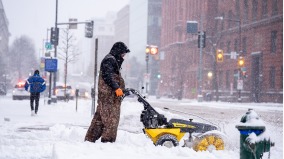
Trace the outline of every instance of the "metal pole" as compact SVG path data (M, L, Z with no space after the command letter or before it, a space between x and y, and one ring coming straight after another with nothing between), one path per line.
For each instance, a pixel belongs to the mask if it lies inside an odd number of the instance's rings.
M203 63L201 62L203 62L202 58L203 60L202 52L203 42L202 44L203 38L203 33L204 35L203 28L203 16L201 16L201 26L200 30L201 28L200 35L200 51L199 49L200 53L199 66L199 73L198 88L198 102L202 102L203 98L202 91L202 80L203 72L201 71L203 71L202 67L203 69Z
M149 76L148 78L149 70L149 53L146 53L146 77L147 75L146 82L146 94L148 94L148 82Z
M56 93L56 74L57 72L58 71L54 72L54 76L53 87L53 94L55 97ZM56 10L55 25L55 31L57 31L57 23L58 9L58 0L56 0ZM57 45L54 45L54 56L56 59L57 55Z
M51 92L52 78L52 74L53 73L49 72L49 87L48 100L48 104L51 104ZM49 36L48 31L51 30L47 28L47 34L46 38L48 42L49 40L49 39L48 36L49 38L48 34Z
M5 92L5 96L7 93L7 74L3 74L5 75L5 86L4 90Z
M95 113L95 109L96 95L96 84L97 78L96 80L97 76L97 61L98 47L98 38L96 38L95 41L95 54L94 69L94 96L92 108L91 113L93 116Z
M239 56L241 56L242 52L242 45L241 42L242 44L242 40L241 37L242 39L241 33L242 29L241 31L241 20L240 18L238 22L239 26ZM238 96L238 102L241 102L242 101L241 96L241 89L239 89ZM241 68L239 68L239 69L239 77L238 75L240 81L241 79L242 81Z
M51 89L52 77L52 73L50 71L49 82L49 96L48 97L50 101L51 99ZM49 102L48 104L50 104Z
M78 101L78 95L76 95L76 111L77 113Z

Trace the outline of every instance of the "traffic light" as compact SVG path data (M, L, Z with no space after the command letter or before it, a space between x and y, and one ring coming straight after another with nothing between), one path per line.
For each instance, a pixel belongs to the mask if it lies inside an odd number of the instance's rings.
M158 54L158 47L156 46L151 46L150 53L151 55L155 55Z
M245 62L243 57L241 55L238 59L238 67L241 67L239 68L243 67Z
M52 45L57 46L58 45L58 41L59 37L58 39L59 35L59 28L56 28L56 29L52 27L51 29L51 33L50 42Z
M90 38L94 37L93 36L93 30L94 22L92 21L88 22L85 24L85 37Z
M202 43L202 48L205 48L206 44L206 32L203 32L202 36L200 31L199 33L198 31L198 47L199 49L201 44L200 43L200 38L203 38L201 39Z
M147 54L150 53L150 48L151 50L150 46L146 46L146 50L145 51Z
M159 79L161 78L161 74L159 72L157 75L158 80Z
M219 62L223 62L224 58L224 54L223 50L219 49L217 49L216 52L216 61Z
M145 52L148 54L149 52L151 55L155 55L158 54L158 47L153 45L147 45L146 48Z

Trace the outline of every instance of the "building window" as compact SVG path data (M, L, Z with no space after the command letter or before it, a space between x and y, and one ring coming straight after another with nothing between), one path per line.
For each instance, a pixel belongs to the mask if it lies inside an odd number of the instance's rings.
M220 42L220 48L218 48L224 50L224 43L222 42Z
M234 48L235 52L239 52L239 48L238 50L239 46L238 43L239 45L238 39L235 39L234 44Z
M248 6L249 8L248 1L249 0L244 0L244 20L247 21L248 19L248 13L249 9Z
M222 89L223 81L223 71L219 71L219 88Z
M227 53L231 54L229 53L231 53L231 48L230 44L231 46L231 41L228 41L227 44ZM225 56L225 59L229 59L229 56Z
M242 42L242 53L245 54L247 53L247 38L245 37L243 37Z
M226 72L226 88L229 89L230 87L230 81L229 77L231 77L229 75L230 71L228 69Z
M221 30L224 30L224 20L222 20L221 25ZM223 12L222 17L225 17L224 13Z
M262 17L268 16L267 15L268 12L267 7L267 0L262 0Z
M257 20L257 16L258 6L258 0L253 0L252 3L252 7L253 5L252 10L252 18L253 20Z
M278 13L278 0L272 0L272 15L277 15Z
M271 51L272 53L276 53L277 45L277 31L272 31L271 34Z
M230 20L227 20L228 24L228 28L231 28L232 27L231 23L232 25L232 21L229 19L233 19L233 14L231 9L228 13L228 19Z
M236 75L238 74L238 70L236 68L234 71L234 81L233 84L234 89L237 89L237 80L238 80L237 76L235 76Z
M240 19L240 0L236 0L236 18L239 19Z
M269 75L270 77L268 78L270 78L269 82L270 84L270 88L273 89L275 88L275 67L273 66L270 67Z

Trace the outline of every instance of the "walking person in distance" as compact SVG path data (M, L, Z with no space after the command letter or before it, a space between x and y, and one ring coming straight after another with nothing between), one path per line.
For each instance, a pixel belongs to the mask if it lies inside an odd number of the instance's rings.
M38 70L35 70L34 75L28 78L28 79L25 84L25 90L29 92L30 92L30 100L31 114L32 116L37 115L39 103L40 93L44 91L46 89L46 85L44 80L41 76L40 78L40 74ZM35 108L34 105L34 101L35 103Z

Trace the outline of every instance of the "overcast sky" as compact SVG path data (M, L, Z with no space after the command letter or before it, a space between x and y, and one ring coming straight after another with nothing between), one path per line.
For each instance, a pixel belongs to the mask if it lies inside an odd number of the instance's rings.
M9 30L11 34L10 41L10 45L16 37L23 35L27 35L32 39L35 44L36 51L40 51L40 48L42 48L43 40L47 35L47 28L54 27L55 25L55 12L56 0L2 0L4 7L5 12L9 22ZM92 18L100 17L104 17L108 11L117 11L129 3L129 0L58 0L58 22L67 22L69 18L76 18L80 21L84 21L88 20ZM81 33L82 37L78 37L78 39L84 37L84 33ZM82 24L80 27L84 27Z

